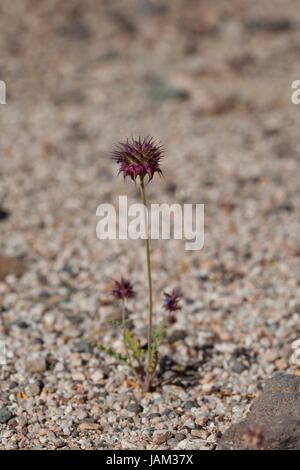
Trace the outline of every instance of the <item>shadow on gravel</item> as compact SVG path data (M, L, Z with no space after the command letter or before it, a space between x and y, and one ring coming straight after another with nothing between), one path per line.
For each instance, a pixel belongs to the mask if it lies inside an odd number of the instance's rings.
M162 386L167 384L179 386L183 388L189 388L198 385L201 377L199 370L208 359L205 353L202 360L193 362L186 365L182 365L175 361L167 355L161 357L158 378ZM209 352L210 346L207 347Z

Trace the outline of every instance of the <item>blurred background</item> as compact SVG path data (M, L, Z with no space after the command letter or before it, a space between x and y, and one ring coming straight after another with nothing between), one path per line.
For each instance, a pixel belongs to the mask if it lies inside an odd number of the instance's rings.
M10 283L15 295L6 308L7 316L25 316L36 302L61 296L71 310L98 313L98 296L116 270L129 273L140 282L139 271L143 271L143 246L132 242L100 241L95 238L96 208L102 202L117 203L118 194L127 194L134 202L140 198L135 186L116 178L117 170L110 158L110 152L115 144L128 136L153 135L167 146L167 155L163 165L165 180L157 178L147 189L151 202L206 203L205 247L201 252L185 253L182 241L154 242L154 276L158 288L181 283L187 297L208 295L206 304L217 309L240 288L251 289L233 301L247 310L243 302L254 303L258 311L273 312L276 304L268 305L268 298L283 295L278 286L285 286L283 305L290 303L287 281L294 296L299 285L299 161L300 155L299 118L300 108L291 103L291 82L299 78L300 30L299 6L297 0L222 0L122 0L52 1L24 0L19 3L2 0L0 8L0 77L7 85L7 104L0 106L1 136L0 168L1 248L0 276L25 274L19 284Z

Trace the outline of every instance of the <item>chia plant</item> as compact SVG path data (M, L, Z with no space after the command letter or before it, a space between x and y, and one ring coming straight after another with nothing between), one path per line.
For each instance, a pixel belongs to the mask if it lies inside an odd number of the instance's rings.
M145 184L151 182L155 174L162 176L162 171L160 167L160 161L164 156L165 150L163 146L152 138L148 137L143 140L140 136L138 140L132 139L118 145L113 154L113 159L119 166L119 174L123 173L124 181L128 176L134 183L139 185L144 210L145 232L145 242L148 288L148 317L147 348L143 347L139 338L129 330L126 315L126 307L128 299L134 297L135 293L131 282L123 278L119 281L115 280L113 286L111 294L121 302L122 314L122 323L113 322L122 330L125 353L121 355L112 348L107 348L101 345L94 345L129 367L134 374L144 392L149 391L153 385L159 361L158 347L164 336L164 320L160 321L157 326L153 329L153 303L150 247L149 238ZM170 294L164 293L165 298L163 306L169 315L167 319L169 323L174 323L174 312L181 308L178 304L182 294L177 290L173 290Z

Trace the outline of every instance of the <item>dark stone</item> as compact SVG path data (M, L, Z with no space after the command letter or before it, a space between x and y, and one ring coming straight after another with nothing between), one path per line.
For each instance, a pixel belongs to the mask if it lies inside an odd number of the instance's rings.
M82 353L87 353L92 354L94 349L93 345L90 343L84 340L82 340L75 344L76 350L77 352Z
M155 418L158 417L162 416L158 413L149 413L151 414L147 415L147 419L148 419L150 420Z
M253 432L260 436L260 448L267 450L300 450L300 377L296 376L279 373L272 378L266 381L263 393L254 402L247 417L244 421L233 426L227 430L219 441L219 449L231 450L253 449L253 444L249 443L249 438L253 438Z
M63 272L67 274L72 277L76 277L76 272L73 267L68 264L65 264L63 267ZM73 128L74 130L74 125Z
M276 207L276 210L279 211L283 211L292 212L293 210L293 206L291 204L287 203L283 204L282 204Z
M187 100L190 96L188 91L182 88L176 87L169 84L165 82L158 78L152 78L150 84L148 95L151 100L156 101L181 100Z
M177 189L177 185L174 183L171 182L166 185L166 191L170 194L175 194L175 193Z
M72 22L61 27L56 30L58 34L71 40L77 40L81 41L89 39L91 37L91 33L89 29L83 24L78 22Z
M12 418L11 420L10 418L9 425L11 428L16 428L18 425L19 424L17 419L16 418Z
M104 441L100 441L99 444L99 448L98 446L97 450L107 449L108 448L108 444Z
M239 374L243 372L243 371L247 369L247 367L240 361L236 360L233 365L232 370L234 372Z
M73 315L67 314L66 316L67 318L73 325L78 326L84 322L84 317L79 315Z
M185 402L183 406L184 409L188 410L194 407L198 407L198 405L195 401L191 400L190 400L186 402Z
M34 339L33 340L33 344L42 345L44 344L44 342L42 338L36 338Z
M129 411L137 414L142 412L143 411L143 407L140 405L134 402L130 403L129 403L126 408L128 412Z
M186 439L187 436L185 434L181 433L175 433L175 436L174 437L177 442L179 442L185 439Z
M161 15L166 13L168 9L166 5L154 0L141 0L139 4L138 11L137 9L138 14L143 15Z
M182 330L175 330L168 338L171 343L179 341L184 339L187 335L186 331Z
M46 300L50 298L51 297L51 293L45 290L42 290L41 292L40 290L39 297L41 300Z
M8 219L10 215L9 211L8 211L5 209L0 207L0 221L3 221Z
M205 269L201 269L198 274L197 277L200 281L207 281L209 278L208 271Z
M7 423L13 416L13 413L9 410L6 408L2 408L0 411L0 423L3 424Z
M246 29L251 32L258 32L279 33L283 33L288 32L292 30L294 25L289 19L282 18L274 19L263 18L261 19L257 19L251 20L246 22Z
M14 381L12 381L9 386L10 390L11 389L18 387L18 382Z
M116 10L110 14L114 22L118 27L118 29L122 29L125 33L132 34L136 33L137 31L136 23L134 19L132 16L124 13L119 10Z
M123 432L123 428L116 427L115 429L114 427L114 432L118 433Z
M19 327L21 329L27 329L29 328L29 324L22 320L20 320L16 322L15 325Z
M88 418L90 417L80 420L80 423L90 423L94 424L95 422L96 421L92 418Z
M167 408L162 412L162 416L169 416L169 414L173 412L173 410L169 408Z
M119 58L120 56L119 52L117 50L109 49L102 53L96 58L96 62L100 63L103 62L112 61Z

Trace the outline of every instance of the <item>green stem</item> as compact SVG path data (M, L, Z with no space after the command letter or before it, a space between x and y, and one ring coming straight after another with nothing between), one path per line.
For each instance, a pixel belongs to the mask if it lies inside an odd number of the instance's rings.
M144 212L145 228L146 234L145 245L146 249L147 267L148 279L149 301L148 327L148 370L150 370L151 362L152 360L151 355L152 333L152 287L151 268L150 253L149 234L148 229L147 206L146 200L144 183L143 178L140 178L140 184L142 199L144 207Z
M126 300L124 299L122 299L122 323L123 325L126 319Z

